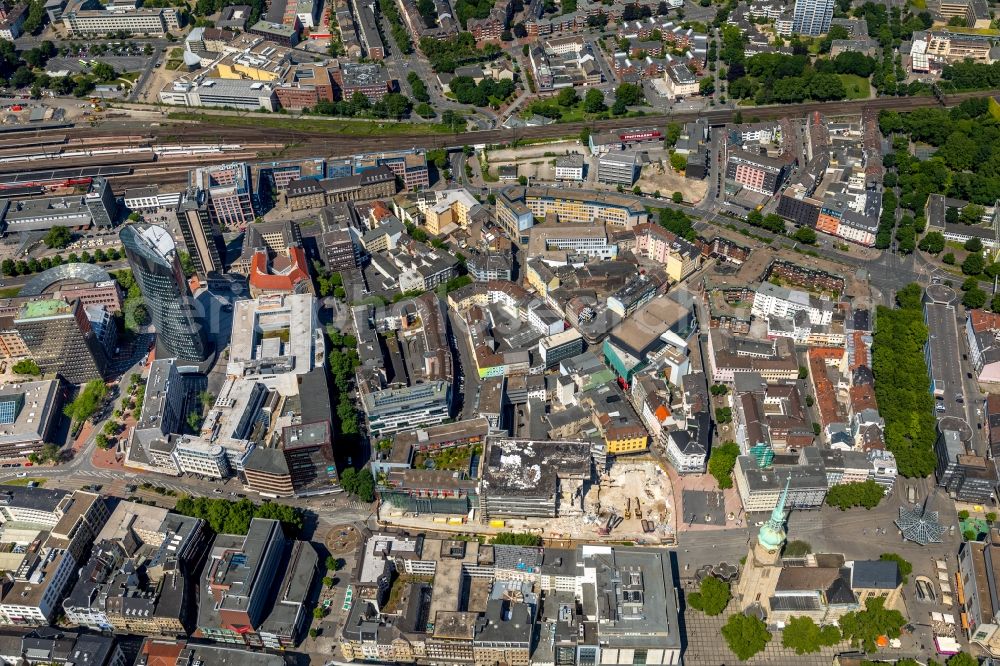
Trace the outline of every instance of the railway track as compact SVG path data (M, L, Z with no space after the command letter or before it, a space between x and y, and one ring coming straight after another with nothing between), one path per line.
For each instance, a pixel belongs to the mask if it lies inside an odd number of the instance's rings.
M642 125L660 125L672 122L686 122L702 118L715 125L731 122L737 111L731 110L708 111L649 115L637 118L613 119L568 123L526 128L485 130L461 133L429 135L351 136L319 134L291 128L249 127L233 127L222 125L181 123L156 127L143 127L159 143L204 141L231 142L247 142L253 140L308 144L288 149L295 154L321 154L332 156L357 154L359 144L372 151L419 147L429 149L461 146L467 144L487 144L508 143L514 140L555 138L577 134L584 129L595 131ZM860 112L866 109L877 110L889 109L902 111L939 106L939 99L928 97L891 97L824 103L808 103L740 109L743 115L762 119L770 119L787 116L802 116L818 111L828 116ZM947 107L957 104L963 100L1000 94L1000 90L963 93L946 96L944 102ZM97 127L86 127L74 131L74 136L85 137L115 136L123 130Z
M599 120L524 128L487 130L462 133L430 135L349 136L312 133L292 128L244 127L181 122L159 126L140 125L135 128L114 127L88 126L52 129L69 138L65 148L100 145L166 146L205 143L222 144L227 143L240 144L245 147L285 145L282 155L286 157L321 155L326 157L349 156L357 153L361 144L366 152L417 147L428 149L457 147L463 145L511 143L515 141L557 138L576 135L585 129L597 131L644 125L661 125L671 122L686 122L701 118L716 126L731 121L738 111L730 110L708 111L650 115L636 118ZM742 115L763 120L789 116L803 116L818 111L830 116L888 109L904 111L935 106L943 103L934 97L895 97L823 103L809 103L741 109ZM114 155L45 160L44 169L60 169L97 165L134 167L133 173L113 177L115 182L132 184L182 182L187 179L174 174L173 159L156 159L147 154L133 157ZM260 156L250 150L234 153L221 153L187 157L182 167L230 159L253 159ZM1000 94L999 90L962 93L946 96L943 100L945 106L956 105L963 100ZM50 144L56 134L40 130L33 133L39 147ZM10 141L27 151L32 148L29 137L21 135ZM0 174L26 168L0 164ZM0 144L0 152L4 148L17 148ZM177 178L173 181L164 181L164 177Z

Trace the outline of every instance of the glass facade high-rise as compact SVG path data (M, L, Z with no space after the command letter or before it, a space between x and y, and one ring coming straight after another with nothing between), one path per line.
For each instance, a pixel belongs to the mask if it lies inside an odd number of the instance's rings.
M834 5L834 0L796 0L793 15L793 33L811 36L823 35L829 31L833 15Z
M43 373L59 373L70 383L80 384L103 376L108 362L106 351L94 332L81 302L75 299L72 303L57 299L27 302L14 318L13 325Z
M209 349L205 329L197 311L197 307L183 274L174 240L163 227L145 224L133 224L125 227L120 234L133 275L141 291L152 321L156 329L158 357L174 357L185 361L202 362L208 357Z

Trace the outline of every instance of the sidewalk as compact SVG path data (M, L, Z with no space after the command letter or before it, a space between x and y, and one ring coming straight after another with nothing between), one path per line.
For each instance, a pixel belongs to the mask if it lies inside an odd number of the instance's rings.
M663 465L671 482L675 509L672 518L674 531L678 534L689 532L704 532L728 529L740 526L741 519L728 520L728 515L740 516L742 505L737 491L735 487L723 491L724 501L724 509L727 516L726 522L722 524L688 524L678 519L683 510L683 490L710 491L719 491L715 478L709 474L691 475L680 476L671 465Z

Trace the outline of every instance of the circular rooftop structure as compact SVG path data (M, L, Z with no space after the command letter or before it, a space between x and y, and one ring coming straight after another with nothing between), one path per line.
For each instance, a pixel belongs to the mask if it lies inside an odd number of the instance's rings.
M65 281L92 282L102 282L111 280L112 276L105 270L97 265L84 263L68 263L47 270L29 279L19 293L20 296L34 296L44 294L52 285Z
M942 432L948 430L958 432L960 441L966 444L970 442L973 436L973 431L971 425L965 420L961 418L952 416L943 416L938 421L938 430Z
M957 297L956 292L951 288L942 284L932 284L927 287L925 291L927 297L931 302L945 304L954 303Z

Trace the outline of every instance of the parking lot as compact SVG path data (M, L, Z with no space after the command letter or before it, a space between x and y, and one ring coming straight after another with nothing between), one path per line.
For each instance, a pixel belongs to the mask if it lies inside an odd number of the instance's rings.
M118 73L135 71L139 71L145 68L153 57L143 55L141 53L137 55L115 56L102 55L98 56L85 56L75 57L71 56L61 57L55 57L49 60L46 68L50 71L67 71L71 73L89 73L93 65L98 62L102 62L112 66Z

